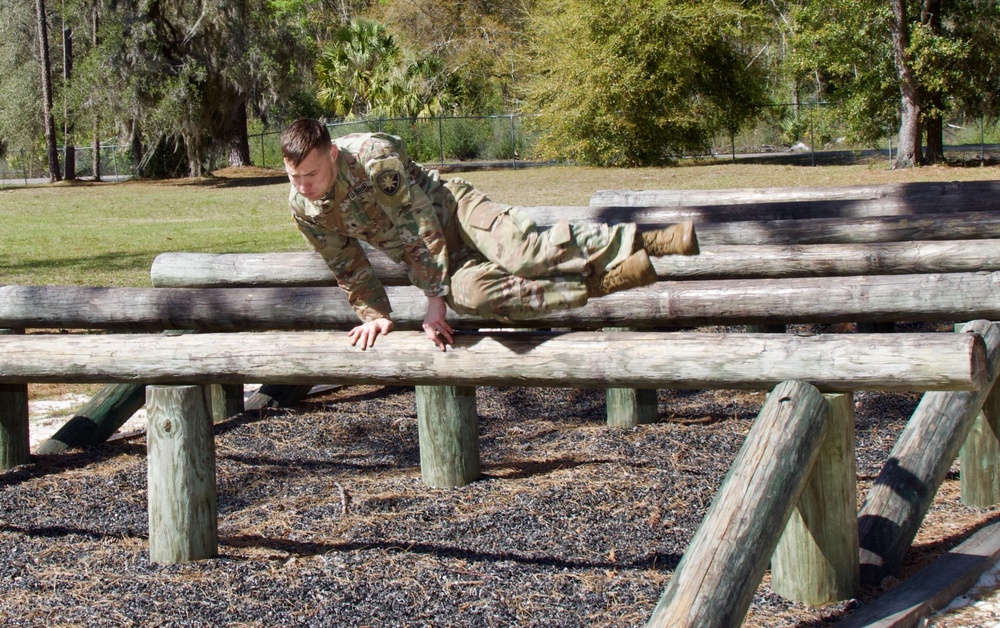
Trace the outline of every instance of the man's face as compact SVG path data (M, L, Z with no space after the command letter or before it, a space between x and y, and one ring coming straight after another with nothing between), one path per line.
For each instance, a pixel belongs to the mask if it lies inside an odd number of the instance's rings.
M330 189L336 176L335 167L337 152L337 146L332 144L329 151L319 148L313 149L300 164L294 165L286 159L284 163L286 172L291 183L301 195L312 201L316 201L322 198Z

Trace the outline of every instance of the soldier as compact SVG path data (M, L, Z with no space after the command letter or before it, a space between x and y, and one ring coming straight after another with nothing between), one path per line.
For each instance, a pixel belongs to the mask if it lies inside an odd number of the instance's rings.
M457 312L506 321L537 318L550 311L583 306L589 298L652 283L657 279L648 255L698 254L698 245L692 222L638 234L635 225L571 224L564 220L541 232L522 209L493 202L463 179L440 180L437 170L429 170L410 160L400 138L380 133L351 134L332 141L324 123L304 118L285 128L281 140L285 168L291 184L289 203L293 218L305 238L323 257L363 323L348 332L351 344L364 350L393 329L389 300L358 242L363 240L385 252L393 261L406 263L410 281L425 293L428 303L422 329L441 351L453 342L453 330L446 320L447 305Z

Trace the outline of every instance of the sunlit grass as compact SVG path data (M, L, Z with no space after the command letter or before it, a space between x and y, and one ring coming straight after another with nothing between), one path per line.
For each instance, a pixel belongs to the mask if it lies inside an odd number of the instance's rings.
M150 286L149 269L155 257L162 252L255 252L309 250L290 220L286 204L288 184L280 181L280 171L272 178L102 184L16 186L0 190L0 284L47 285ZM934 167L892 172L881 162L874 163L816 167L783 165L717 164L623 170L558 166L503 170L483 170L453 175L464 177L499 202L523 205L587 205L593 192L600 189L707 189L871 184L897 182L1000 179L1000 168L975 168Z

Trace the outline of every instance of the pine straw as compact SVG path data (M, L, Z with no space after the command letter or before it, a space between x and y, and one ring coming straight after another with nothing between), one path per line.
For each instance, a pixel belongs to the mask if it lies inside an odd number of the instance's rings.
M731 391L659 391L659 424L623 430L606 428L603 393L583 390L483 388L478 393L484 479L454 491L428 488L420 479L414 395L410 388L354 387L333 392L292 409L259 411L216 425L220 557L172 567L149 564L147 546L145 442L138 440L113 443L85 452L34 458L30 464L0 476L0 540L6 556L0 567L0 622L8 626L131 626L135 625L322 626L640 626L645 624L763 402L763 394ZM912 394L861 393L856 396L860 498L871 483L920 396ZM939 494L904 569L909 574L964 539L997 512L962 507L952 477ZM842 618L857 602L814 609L785 601L769 591L765 577L746 620L748 626L814 625ZM882 591L869 590L860 601L871 600Z

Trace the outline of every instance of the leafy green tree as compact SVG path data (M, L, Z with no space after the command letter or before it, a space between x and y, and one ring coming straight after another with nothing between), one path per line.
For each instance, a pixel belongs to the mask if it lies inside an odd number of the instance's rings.
M39 48L39 65L41 77L42 104L50 181L59 181L61 177L57 148L57 141L53 110L52 75L47 23L48 19L44 0L35 0L35 5L37 24L37 40Z
M514 0L503 2L488 0L471 0L460 2L449 0L383 0L373 12L386 25L404 51L416 51L416 56L438 59L438 72L433 81L443 107L455 114L494 114L516 108L521 53L525 42L524 31L533 0Z
M140 139L144 147L139 151L145 164L166 147L168 153L180 151L185 155L189 175L200 176L209 150L246 146L247 108L263 119L273 106L307 77L309 52L290 22L279 19L268 0L213 1L197 3L176 0L120 1L117 11L107 13L102 26L102 44L95 49L89 68L92 86L99 89L98 81L106 86L100 100L115 100L120 119L137 145Z
M357 18L338 30L334 38L322 48L317 66L318 100L336 116L348 119L371 117L418 116L437 115L441 110L439 95L440 61L433 57L406 59L402 50L384 25L374 20Z
M732 0L625 0L613 4L599 0L541 0L532 19L533 54L525 110L537 111L542 157L569 159L590 164L630 166L660 164L686 151L702 152L709 146L711 137L720 129L732 133L754 118L765 99L766 71L755 62L750 44L763 24L758 13Z
M1000 14L994 3L960 0L944 3L937 0L893 0L889 4L876 0L802 0L795 15L797 29L793 41L793 55L799 71L816 76L816 93L837 103L851 126L854 137L865 142L880 139L898 121L899 149L894 166L907 167L943 159L943 116L956 104L975 110L992 110L1000 63ZM922 140L926 136L927 152L922 151Z

